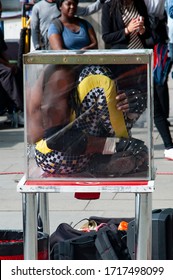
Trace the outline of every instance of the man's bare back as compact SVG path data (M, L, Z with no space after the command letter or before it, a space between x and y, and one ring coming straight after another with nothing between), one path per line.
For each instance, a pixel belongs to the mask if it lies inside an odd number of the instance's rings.
M34 143L43 138L45 130L46 130L52 127L69 124L70 120L70 116L71 112L69 101L69 97L74 88L75 84L75 78L74 73L71 68L67 67L63 67L55 65L47 66L47 69L41 75L28 96L29 96L27 104L28 120L28 138L29 142Z

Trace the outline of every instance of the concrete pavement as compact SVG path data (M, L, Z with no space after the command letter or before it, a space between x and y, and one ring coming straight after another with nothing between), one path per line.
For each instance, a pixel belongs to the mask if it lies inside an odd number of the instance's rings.
M17 184L24 172L24 128L10 129L5 129L0 123L0 229L22 229L22 194L17 192ZM50 224L50 232L53 232L60 222L75 223L83 218L87 218L92 215L111 217L134 217L134 211L135 207L134 198L134 194L122 193L102 193L100 199L91 201L85 200L78 200L73 198L73 193L62 193L58 194L49 194ZM152 209L163 208L173 208L173 161L165 160L163 155L164 147L161 139L156 129L154 129L154 160L157 173L155 183L155 190L152 196L153 200L152 205ZM169 83L170 91L170 120L173 125L173 82L171 79ZM173 135L173 127L170 127L172 135Z

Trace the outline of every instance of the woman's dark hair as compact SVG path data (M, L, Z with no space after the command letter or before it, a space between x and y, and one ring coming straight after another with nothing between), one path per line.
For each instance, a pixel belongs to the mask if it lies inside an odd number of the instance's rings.
M57 0L55 1L58 9L59 11L62 4L65 0ZM74 0L75 3L78 4L79 0Z
M123 7L124 6L128 4L129 4L130 1L128 0L111 0L110 9L110 14L113 14L116 9L120 9L120 11Z
M114 11L118 8L119 10L122 5L121 1L122 2L124 1L122 0L111 0L110 9L110 15L114 13Z

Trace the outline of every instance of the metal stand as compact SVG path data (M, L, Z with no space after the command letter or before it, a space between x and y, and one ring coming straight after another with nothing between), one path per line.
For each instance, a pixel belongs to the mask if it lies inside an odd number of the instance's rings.
M151 243L152 237L152 195L151 193L147 193L139 194L137 192L135 201L136 203L135 207L136 211L135 216L135 249L136 247L135 254L135 259L140 260L151 260L152 252L152 241Z
M24 252L24 259L27 260L36 260L37 258L38 249L37 242L37 201L36 194L34 193L26 193L28 194L23 194L23 224Z
M38 198L37 196L38 202L38 213L41 219L43 228L42 229L44 233L50 234L50 230L49 217L49 208L48 193L38 193Z
M49 220L48 197L48 193L28 193L23 193L23 215L24 239L24 260L36 260L38 251L37 246L37 226L38 208L43 224L43 232L49 233ZM148 193L135 193L135 246L134 251L136 260L151 260L152 254L152 192Z

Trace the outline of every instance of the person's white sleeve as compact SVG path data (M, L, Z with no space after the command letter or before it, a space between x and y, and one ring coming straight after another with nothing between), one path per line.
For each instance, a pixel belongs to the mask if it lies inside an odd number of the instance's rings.
M36 6L34 6L32 11L31 26L31 31L32 41L35 49L37 49L39 47L40 41L40 33L39 18L39 12L36 8Z
M159 17L163 16L165 7L165 0L144 0L145 3L147 7L148 13L150 15L156 15L154 16Z
M169 42L172 43L173 43L173 19L168 16L168 30Z
M101 5L100 0L97 0L97 1L91 4L86 7L82 7L78 6L77 11L77 15L80 16L87 16L92 14L100 10L102 6L102 3Z

